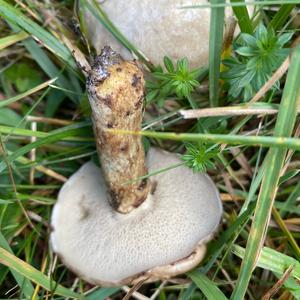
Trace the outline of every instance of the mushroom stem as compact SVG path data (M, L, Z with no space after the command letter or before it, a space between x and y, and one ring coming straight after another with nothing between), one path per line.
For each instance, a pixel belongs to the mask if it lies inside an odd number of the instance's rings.
M120 55L113 51L110 47L106 46L95 60L87 80L87 87L89 99L91 105L94 129L96 137L97 147L100 158L102 169L108 188L110 203L114 209L121 213L127 213L140 205L147 197L150 186L149 181L145 179L129 184L123 184L129 180L144 176L147 172L145 164L145 156L143 147L140 136L130 135L120 135L107 131L107 129L119 129L137 131L141 130L142 113L144 96L144 81L143 74L135 62L124 61Z

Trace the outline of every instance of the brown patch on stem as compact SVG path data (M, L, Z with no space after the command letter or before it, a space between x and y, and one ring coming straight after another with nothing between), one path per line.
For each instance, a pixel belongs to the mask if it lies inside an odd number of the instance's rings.
M132 87L136 87L141 84L141 78L142 77L138 76L138 74L134 74L132 78L132 82L131 83Z
M112 101L111 96L105 96L107 97L100 98L99 101L101 101L110 108L112 107Z

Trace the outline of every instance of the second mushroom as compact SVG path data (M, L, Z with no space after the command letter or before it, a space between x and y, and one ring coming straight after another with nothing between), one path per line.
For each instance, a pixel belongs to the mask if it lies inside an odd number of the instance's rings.
M53 212L51 242L53 248L65 264L82 278L91 283L109 286L135 283L141 280L150 281L168 278L187 271L196 266L205 255L205 243L211 239L219 224L222 213L222 207L218 192L214 184L206 174L194 174L191 169L181 166L167 172L129 183L128 182L154 171L181 162L177 155L154 148L150 148L146 160L140 135L117 134L108 129L137 131L141 130L142 115L144 95L144 75L135 62L124 60L109 47L105 47L95 61L87 80L87 86L92 112L95 136L101 164L101 170L92 162L85 163L64 185L60 192Z

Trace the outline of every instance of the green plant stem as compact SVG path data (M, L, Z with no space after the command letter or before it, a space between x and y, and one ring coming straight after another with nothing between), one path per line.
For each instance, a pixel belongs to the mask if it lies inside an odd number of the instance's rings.
M210 106L214 107L219 105L219 88L220 68L222 49L223 40L224 18L224 7L220 7L216 8L211 8L210 30L209 47L209 96ZM222 4L226 1L222 0L212 0L210 4Z
M288 148L300 151L300 139L298 138L279 137L261 136L252 136L232 135L220 134L182 133L165 132L147 131L138 131L118 130L110 129L109 131L113 132L117 134L123 134L140 135L153 138L162 139L172 140L177 141L183 141L200 142L198 141L217 143L224 143L234 145L240 145L244 146L247 145L254 146L271 147L275 147L279 149L283 149Z
M244 258L242 264L240 273L234 290L231 299L236 300L244 299L251 276L252 272L255 267L260 254L267 228L277 189L281 171L287 151L287 149L281 148L271 148L266 158L267 164L256 206L253 220L248 239ZM291 63L284 90L277 120L274 132L275 136L290 136L292 132L295 123L297 107L300 99L300 46L298 46L293 54Z

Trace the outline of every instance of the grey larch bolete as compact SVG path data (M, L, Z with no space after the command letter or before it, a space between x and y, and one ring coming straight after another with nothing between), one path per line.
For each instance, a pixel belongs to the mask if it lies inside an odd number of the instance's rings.
M124 1L116 0L96 0L112 22L129 41L145 54L154 65L162 64L164 56L168 56L175 61L184 57L188 58L191 68L194 68L208 65L209 49L210 21L210 7L182 9L183 6L202 5L206 5L210 2L206 0L159 0L155 1L145 0L128 0ZM132 59L131 53L115 39L111 33L103 26L90 10L86 9L85 14L86 26L90 40L98 53L106 45L110 45L126 59ZM225 11L226 20L230 18L233 14L232 9L228 7Z
M87 81L87 86L91 107L97 147L100 157L101 169L91 162L86 163L65 183L60 191L53 211L51 241L52 247L66 265L82 278L91 283L107 286L115 286L123 284L134 284L141 280L150 281L168 278L187 271L196 266L204 257L206 248L205 244L210 240L217 229L222 215L222 206L218 191L209 176L202 173L194 174L192 170L183 166L145 178L146 173L180 163L178 155L150 147L146 159L140 135L116 134L115 130L140 131L141 127L144 93L144 80L142 72L135 62L124 60L109 47L105 47L91 68ZM132 181L143 176L144 179Z

